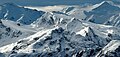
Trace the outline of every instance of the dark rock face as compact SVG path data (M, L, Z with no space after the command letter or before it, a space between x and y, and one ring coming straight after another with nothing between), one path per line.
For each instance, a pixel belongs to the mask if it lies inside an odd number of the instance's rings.
M0 52L0 57L5 57L5 54L1 53Z

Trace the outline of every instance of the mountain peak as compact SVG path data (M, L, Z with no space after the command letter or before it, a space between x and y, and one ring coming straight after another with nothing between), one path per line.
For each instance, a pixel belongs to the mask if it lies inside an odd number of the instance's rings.
M120 13L120 8L118 6L114 6L116 5L109 3L111 2L105 1L103 2L102 2L99 6L95 8L91 11L89 12L85 12L86 16L87 14L87 19L85 20L89 20L91 22L99 24L105 24L105 22L109 22L111 16L112 16L116 15ZM111 14L111 12L112 12L112 13Z
M75 33L78 34L79 34L85 37L86 36L88 36L92 34L93 36L94 33L91 27L85 27L85 28L81 30L82 31Z
M105 1L104 2L103 0L102 5L111 5L109 2Z
M94 9L104 9L102 8L107 9L113 9L120 8L111 4L107 1L104 1L102 2L101 3L97 8Z
M32 23L44 14L46 12L40 11L35 10L22 7L19 7L19 6L12 3L6 3L2 5L1 6L0 15L0 19L4 19L11 20L17 22L19 22L23 24L27 24L28 25Z

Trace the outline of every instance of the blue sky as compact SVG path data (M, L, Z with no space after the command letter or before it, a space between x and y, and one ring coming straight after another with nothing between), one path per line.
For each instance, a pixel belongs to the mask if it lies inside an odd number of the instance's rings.
M44 6L57 5L75 5L86 4L90 4L88 3L92 4L91 3L93 4L102 2L104 0L0 0L0 4L9 3L13 3L18 5L27 6ZM120 2L120 0L112 0L113 1L119 1ZM119 5L120 3L117 2ZM111 1L111 0L110 0L110 1Z
M85 4L83 3L96 3L97 1L97 3L103 0L0 0L0 4L6 3L10 2L8 3L14 3L19 5L28 6L42 6L55 5L80 5L81 3Z

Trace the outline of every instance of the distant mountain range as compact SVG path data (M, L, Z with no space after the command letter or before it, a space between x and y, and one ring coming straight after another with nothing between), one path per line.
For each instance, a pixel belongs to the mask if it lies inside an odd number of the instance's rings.
M116 2L109 1L95 0L97 1L86 0L82 0L80 1L84 1L79 4L84 5L81 3L90 3L83 6L77 5L64 5L60 7L56 6L46 7L36 7L36 9L31 9L23 6L19 6L12 3L7 3L0 5L0 52L0 57L120 57L120 17L120 9ZM66 3L71 3L72 1L68 2ZM60 1L63 2L67 2L65 1ZM46 3L48 6L49 4L48 2L48 4ZM49 9L47 8L51 8L51 10ZM47 9L49 10L51 11L47 11ZM119 3L118 1L120 1L115 0ZM39 9L42 8L42 10ZM53 2L54 3L56 0ZM62 11L61 9L62 7Z

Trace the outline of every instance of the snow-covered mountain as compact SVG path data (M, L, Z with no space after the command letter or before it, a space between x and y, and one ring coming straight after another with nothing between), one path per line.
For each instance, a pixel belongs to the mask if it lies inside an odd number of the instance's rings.
M16 5L11 3L6 3L0 6L0 19L5 19L14 21L18 22L29 25L30 24L36 20L38 18L42 16L45 12L41 11L34 10L22 7Z
M7 23L8 21L5 22L5 20L0 20L0 43L2 43L0 46L1 47L9 44L14 43L19 40L25 37L27 37L35 33L36 32L27 31L23 30L19 30L19 29L12 27L12 24L11 23ZM14 22L14 27L16 24L16 28L18 26L19 27L20 27L17 23L15 24ZM11 25L11 26L6 25L8 24Z
M89 5L86 7L74 6L70 6L65 8L60 12L62 12L70 16L75 17L75 18L84 20L95 23L100 24L110 25L118 27L120 26L119 23L120 22L119 19L120 21L119 16L120 10L119 6L118 6L114 3L110 1L103 1L103 2L93 5Z
M37 34L32 35L29 37L22 39L19 41L13 44L8 45L8 46L3 46L5 47L0 48L1 52L6 54L8 54L4 56L17 56L15 57L21 56L19 57L24 56L41 56L39 57L44 56L42 57L47 56L47 57L52 56L50 57L64 56L62 57L66 56L70 57L71 56L80 56L79 52L82 52L82 55L80 55L84 57L91 56L95 56L99 51L102 48L112 40L119 40L120 36L120 30L119 28L111 27L113 26L96 25L97 24L82 22L84 23L77 22L81 20L73 21L69 20L71 21L67 24L70 24L70 25L65 26L67 27L71 26L72 29L72 26L73 25L73 27L78 25L75 25L71 24L73 22L77 23L78 24L82 26L79 26L84 28L79 28L79 30L76 30L76 28L73 28L74 31L69 30L69 28L64 29L61 27L56 27L52 29L45 29L36 33ZM13 48L9 48L9 46L13 46L11 47ZM75 19L74 19L72 20L77 20ZM6 52L5 50L6 48Z
M100 7L95 8L91 11L89 12L85 12L86 16L87 14L86 20L87 20L94 23L103 24L111 25L119 27L120 25L119 26L120 20L119 22L120 19L119 18L120 8L114 5L109 3L110 2L104 2L100 5L98 6Z
M120 21L119 17L120 12L120 8L113 3L115 2L105 1L100 0L98 1L97 0L92 3L96 2L101 2L97 4L87 4L84 6L77 5L69 6L58 6L61 8L57 8L57 6L49 6L48 8L53 8L52 10L48 9L48 11L47 11L47 7L39 7L44 9L42 9L42 10L37 7L37 9L28 9L29 7L18 6L14 4L8 3L6 3L0 6L0 52L0 57L111 57L120 57L120 52L119 48L120 44ZM86 2L91 2L93 1L88 1L86 0Z

